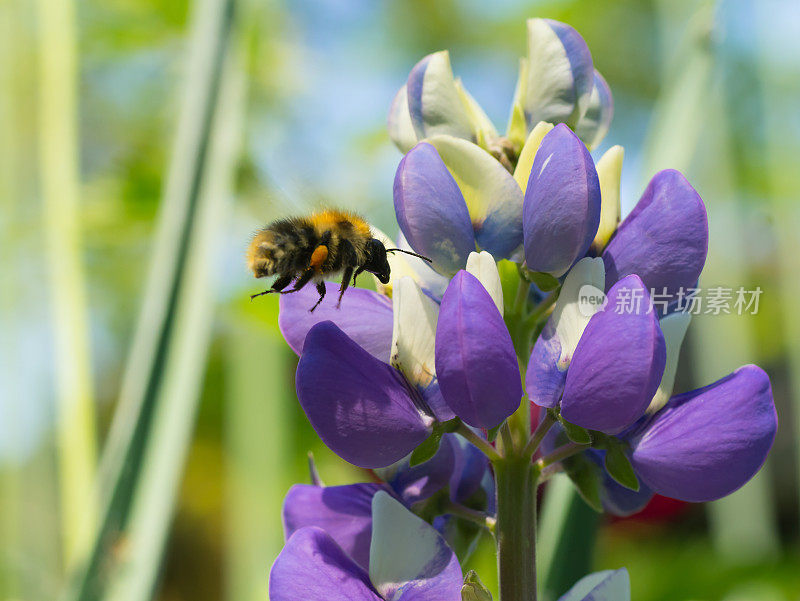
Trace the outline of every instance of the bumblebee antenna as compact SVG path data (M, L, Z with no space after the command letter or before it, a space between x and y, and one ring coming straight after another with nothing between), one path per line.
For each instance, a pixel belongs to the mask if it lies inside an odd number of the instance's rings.
M386 249L386 253L399 252L413 256L417 257L429 263L432 263L432 259L422 255L409 251L397 248L393 248L389 249Z

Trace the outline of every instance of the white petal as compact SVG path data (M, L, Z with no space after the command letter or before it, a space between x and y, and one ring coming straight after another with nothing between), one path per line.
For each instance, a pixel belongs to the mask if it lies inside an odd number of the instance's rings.
M396 95L391 105L388 120L388 129L390 137L393 141L403 153L408 152L418 141L411 118L408 106L407 90L406 85L403 85Z
M618 570L608 570L587 575L579 581L564 595L557 601L630 601L630 582L627 570L623 568Z
M373 521L369 563L369 577L375 588L384 599L393 599L395 594L404 583L437 576L436 571L446 567L441 565L442 561L452 554L441 536L427 523L412 513L386 492L380 491L372 499L372 515Z
M440 51L431 55L423 76L420 103L420 111L416 112L410 107L411 118L418 138L422 139L439 134L447 134L474 141L475 135L473 125L463 103L454 79L448 51Z
M486 251L476 252L470 253L466 266L466 271L475 276L489 293L502 316L504 314L502 285L497 265L492 255Z
M507 129L506 136L513 145L517 148L521 148L526 141L528 130L527 118L525 112L523 104L526 90L528 63L526 58L521 58L518 77L513 97L511 112Z
M431 137L428 142L434 146L461 190L473 222L479 221L498 206L507 202L522 205L522 195L508 171L490 154L476 145L465 140L445 135Z
M532 123L543 121L558 123L564 122L573 127L587 109L593 87L593 77L594 71L590 55L581 51L580 44L586 44L574 29L563 24L537 18L528 20L528 55L527 80L522 104L526 114ZM567 49L555 29L566 33L573 46Z
M423 292L411 277L403 277L396 281L393 291L393 309L394 323L390 362L405 375L408 381L424 388L430 384L435 376L435 356L434 351L436 327L438 318L439 306Z
M618 226L620 218L620 190L621 172L624 155L624 150L622 146L616 145L607 150L596 164L601 192L601 211L600 222L597 233L593 242L593 248L599 253L606 245Z
M582 334L593 314L602 307L602 304L587 302L586 295L591 294L602 295L605 288L605 272L603 260L599 258L587 258L581 260L572 267L563 284L551 317L555 325L556 333L561 346L561 355L559 359L559 368L564 370L569 364Z
M390 282L385 285L374 279L378 291L382 294L391 297L394 285L401 277L410 277L424 289L438 298L442 296L449 280L432 269L428 263L419 258L402 253L389 253L387 257L390 267ZM386 248L398 248L406 250L411 250L401 233L398 236L397 244L383 232L373 226L372 231L374 237L382 242Z
M517 165L514 172L514 177L521 189L524 195L527 187L535 156L538 149L544 136L552 130L554 125L549 123L539 122L531 131L520 153Z
M647 412L652 414L662 408L671 397L682 343L691 320L691 314L683 312L678 312L666 316L660 320L659 324L665 339L666 351L666 364L660 385L649 406Z
M465 88L460 79L456 79L456 86L466 111L477 135L477 141L481 146L486 147L486 143L498 137L496 128L477 101L473 98Z
M507 257L522 243L522 216L523 194L513 177L491 154L469 141L451 136L442 135L430 138L428 142L435 147L442 160L455 180L464 198L472 222L476 231L476 239L480 248L488 250L500 258ZM519 240L513 239L518 234Z

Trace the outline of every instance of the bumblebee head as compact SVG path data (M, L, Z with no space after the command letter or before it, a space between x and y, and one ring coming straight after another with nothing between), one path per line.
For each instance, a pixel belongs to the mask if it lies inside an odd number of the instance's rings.
M382 284L388 284L390 279L390 266L388 260L388 253L399 252L417 257L431 264L431 259L422 255L407 250L395 248L387 249L379 239L371 238L367 245L367 260L363 266L363 269L375 275Z
M375 275L382 284L388 284L390 279L390 266L387 257L387 250L381 241L375 238L371 238L367 244L366 252L367 254L367 259L363 266L363 269Z

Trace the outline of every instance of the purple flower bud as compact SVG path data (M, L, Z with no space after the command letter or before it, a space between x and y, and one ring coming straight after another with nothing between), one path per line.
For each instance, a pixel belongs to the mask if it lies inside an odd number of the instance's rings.
M446 402L463 421L474 427L489 428L495 427L518 408L522 395L521 377L511 337L499 312L490 295L474 276L462 270L453 278L442 299L436 334L435 354L436 369L442 394Z
M609 292L605 309L592 316L578 343L567 374L561 406L561 415L568 421L582 427L616 434L633 423L644 414L659 385L665 367L666 355L664 337L660 330L656 313L652 309L647 292L641 280L632 274L614 285Z
M536 154L525 194L523 208L523 228L525 256L528 268L535 271L546 272L558 277L566 273L576 261L584 257L591 244L599 225L601 204L599 181L592 158L584 145L567 126L560 124L545 136Z

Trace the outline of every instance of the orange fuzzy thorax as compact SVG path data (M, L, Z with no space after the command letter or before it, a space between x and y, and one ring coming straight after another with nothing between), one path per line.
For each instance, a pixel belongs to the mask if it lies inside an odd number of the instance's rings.
M365 220L356 214L351 212L333 209L328 209L313 214L307 219L320 234L329 230L336 230L340 221L347 221L351 223L358 234L368 239L372 236L370 227Z

